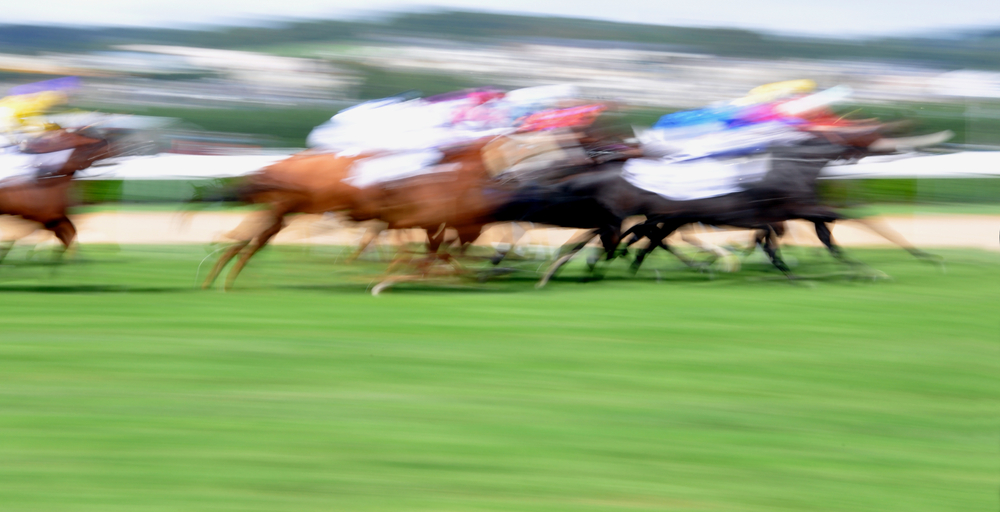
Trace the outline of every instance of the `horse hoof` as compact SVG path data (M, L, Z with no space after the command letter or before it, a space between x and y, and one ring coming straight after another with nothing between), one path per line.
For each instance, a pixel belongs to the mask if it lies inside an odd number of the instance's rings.
M372 288L371 293L373 296L377 296L384 290L390 287L393 283L390 281L383 281L378 284Z
M871 269L867 277L871 278L873 282L875 282L881 279L886 280L892 280L891 276L884 272L880 270L876 269Z
M716 263L720 271L724 273L734 273L740 270L741 266L741 262L737 256L733 254L729 254L719 259Z
M944 261L944 257L927 253L925 253L917 258L926 263L929 263L939 268L943 273L947 273Z

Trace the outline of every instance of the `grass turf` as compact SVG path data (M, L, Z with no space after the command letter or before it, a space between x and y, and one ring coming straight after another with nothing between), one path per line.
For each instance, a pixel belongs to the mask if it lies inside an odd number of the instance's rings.
M832 277L791 286L756 258L739 274L708 277L657 257L634 279L616 262L600 282L580 283L581 266L570 268L546 290L533 290L533 275L515 275L482 285L402 285L377 298L363 293L382 264L338 265L332 249L273 248L249 265L233 293L194 290L194 271L207 252L200 247L83 247L76 263L60 267L25 261L17 249L0 271L0 383L0 508L6 511L409 510L943 511L996 510L1000 474L997 414L1000 366L997 326L997 253L951 251L946 275L897 251L851 251L895 279L871 282ZM817 251L787 250L801 273L823 274L839 268Z

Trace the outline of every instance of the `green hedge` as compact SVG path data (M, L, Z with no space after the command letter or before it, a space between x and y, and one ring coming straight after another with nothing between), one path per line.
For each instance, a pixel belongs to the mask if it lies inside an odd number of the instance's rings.
M867 180L836 180L822 181L820 186L821 194L826 200L839 205L880 204L924 204L945 203L1000 204L1000 179L919 179ZM77 187L77 203L87 205L113 203L180 203L199 197L199 189L202 193L220 189L222 180L137 180L125 181L115 180L111 181L81 181Z

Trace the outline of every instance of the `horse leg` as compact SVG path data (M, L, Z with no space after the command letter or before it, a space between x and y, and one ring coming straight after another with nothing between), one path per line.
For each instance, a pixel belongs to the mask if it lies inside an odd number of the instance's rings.
M605 252L605 261L612 261L615 257L615 252L621 241L620 226L611 226L610 228L602 231L600 236L602 245Z
M544 287L554 274L571 259L575 254L581 250L593 239L596 234L596 230L590 230L582 237L578 238L579 242L567 253L558 259L549 267L541 280L536 284L536 288L540 288Z
M627 256L630 247L641 240L644 236L640 232L648 228L644 227L645 223L641 222L632 226L622 233L621 238L622 238L621 249L615 256Z
M352 263L370 246L373 241L377 239L384 229L382 228L369 227L365 232L359 245L356 249L344 262L348 264Z
M664 223L661 225L659 224L648 226L643 235L649 239L649 244L638 252L630 267L633 274L637 272L646 257L658 247L662 247L677 256L677 252L663 241L682 225ZM684 261L685 257L680 259Z
M12 249L15 243L15 240L8 240L10 241L0 242L0 264L2 262Z
M754 231L751 241L747 248L742 251L741 256L745 258L751 256L758 246L763 247L769 232L765 229L759 229Z
M673 255L684 264L690 268L702 270L706 267L704 264L691 259L666 242L665 240L678 226L664 224L660 230L654 234L650 233L650 244L636 255L636 258L631 267L633 272L637 272L645 258L650 253L657 247L662 248Z
M630 266L630 269L633 274L637 272L647 256L657 247L661 245L667 247L667 245L663 242L663 238L656 238L656 235L651 234L649 237L650 241L648 245L637 252ZM671 253L675 253L673 249L668 249Z
M465 256L469 248L480 236L482 234L483 226L478 224L456 227L457 235L457 241L460 245L459 252L459 256Z
M590 271L595 272L597 263L601 258L600 250L604 250L604 261L612 261L615 257L615 252L621 239L619 231L613 228L608 229L601 229L599 233L599 237L601 244L601 248L596 251L588 257L587 262Z
M202 284L202 289L207 289L212 285L224 266L244 248L250 243L250 240L240 241L229 246L217 261Z
M704 269L704 265L694 260L689 259L682 253L678 251L672 246L661 240L658 244L659 247L669 252L688 267L702 270Z
M426 275L432 268L434 264L439 260L450 261L450 255L445 252L443 254L440 250L446 239L446 226L443 222L434 232L431 228L424 227L427 234L427 240L425 245L427 253L425 257L414 259L412 258L408 261L416 263L417 269L422 275ZM390 266L388 272L395 269L401 261L397 258Z
M731 273L739 270L740 266L740 261L733 253L715 244L705 242L689 234L685 231L681 231L681 236L682 240L704 252L710 253L713 257L709 262L710 265L716 261L721 261L720 265L723 272ZM668 249L674 256L678 255L674 250ZM683 261L685 259L678 257Z
M843 263L854 266L859 263L846 257L840 247L833 242L832 233L829 226L826 222L816 220L818 221L813 221L817 236L834 258Z
M777 246L775 230L772 226L768 226L768 234L765 238L765 243L761 246L774 266L784 273L790 280L795 278L790 269L780 256L779 251Z
M509 224L510 228L509 232L505 234L503 238L505 241L497 244L496 252L490 259L491 264L495 266L499 264L517 245L527 232L519 223L513 222Z
M754 231L751 242L747 248L741 252L741 257L746 258L753 254L757 247L763 248L767 242L769 236L773 233L778 239L785 235L787 227L785 222L779 222L777 223L769 224L767 228L761 228Z
M829 227L826 222L816 220L814 224L816 228L817 235L821 241L829 251L837 260L856 268L863 267L867 267L863 263L849 258L843 254L842 250L833 241ZM863 275L872 279L883 278L887 279L891 277L878 269L871 269L868 273Z
M372 288L371 293L376 296L389 287L402 282L415 282L439 275L449 275L435 269L434 264L439 260L449 263L454 272L461 272L465 270L462 266L448 251L439 251L446 240L446 230L443 224L432 236L431 231L427 230L428 234L427 247L428 252L427 257L416 261L417 273L413 274L393 275L388 275L402 261L397 258L386 271L386 277ZM474 232L472 228L455 228L458 233L455 241L462 244L463 240L474 240L481 230L481 226L477 226Z
M390 262L385 271L386 275L390 274L400 266L404 264L412 263L416 258L415 251L409 247L409 242L404 241L404 243L400 250ZM431 231L424 229L426 238L424 245L429 252L435 235L432 236ZM401 232L398 230L393 230L397 233ZM436 247L433 249L436 251Z
M429 262L435 260L438 256L441 246L445 243L447 229L446 224L442 223L436 232L432 236L430 228L427 230L428 236L427 248L428 258Z
M598 278L603 278L603 273L597 275L597 264L601 259L599 250L604 250L604 261L609 262L613 260L616 256L616 250L621 240L620 229L616 229L613 225L600 231L599 236L602 247L587 259L587 264L590 272Z
M464 272L465 268L459 261L459 257L464 257L468 249L476 239L478 239L482 232L483 226L479 224L473 224L454 227L456 234L454 241L458 246L458 254L456 257L446 250L440 257L450 264L456 272Z
M66 217L61 218L45 224L46 229L52 232L63 245L62 250L57 253L56 261L60 261L70 249L77 235L76 229L72 222Z
M664 224L660 223L652 222L648 220L640 222L633 225L623 232L620 236L622 249L616 253L616 257L628 255L628 249L633 245L645 238L650 238L652 233L654 233ZM653 243L652 238L649 243Z
M908 242L904 237L884 223L862 218L853 218L850 219L863 225L871 231L905 250L913 256L920 260L938 264L944 259L940 256L925 252L917 248Z
M250 258L266 245L268 241L284 227L282 219L279 217L274 219L274 223L269 226L258 236L241 250L237 261L227 276L226 282L224 286L225 291L230 290L239 274Z

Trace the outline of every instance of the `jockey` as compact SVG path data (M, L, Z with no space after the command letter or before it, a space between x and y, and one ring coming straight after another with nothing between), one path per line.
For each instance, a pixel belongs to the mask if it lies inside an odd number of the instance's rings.
M464 143L504 130L503 123L495 116L492 110L503 96L501 92L477 90L419 99L389 98L367 102L340 112L329 121L313 130L306 141L310 147L325 151L413 151L432 150Z
M7 133L24 132L38 132L47 129L46 124L38 118L54 106L65 103L65 94L53 91L46 91L33 94L14 96L10 96L0 99L0 131Z
M354 154L365 152L380 153L379 159L372 158L359 170L373 175L351 177L358 186L390 175L374 160L385 160L385 166L430 168L440 162L448 148L462 145L488 137L529 132L541 135L562 161L575 164L586 160L586 152L580 147L579 136L573 129L589 125L604 108L600 105L584 105L565 109L567 100L579 104L576 88L571 86L546 86L505 92L494 89L474 89L418 99L389 98L367 102L339 113L311 133L307 141L310 147L323 151ZM549 165L545 160L537 165Z
M0 99L0 135L5 135L7 139L20 140L24 135L35 134L59 127L45 121L42 117L54 107L68 103L68 92L78 86L79 82L75 77L67 77L14 87L10 91L10 95Z
M843 100L852 93L849 87L839 86L814 94L815 83L810 80L796 80L763 85L752 90L745 97L726 103L699 110L679 112L663 116L651 130L640 135L645 150L652 156L672 156L684 159L726 154L752 153L761 151L772 145L794 144L810 138L815 125L830 123L837 119L829 109L829 105Z
M19 146L27 139L59 127L44 120L43 116L56 106L64 104L68 101L67 91L78 86L78 79L70 77L13 87L8 96L0 99L0 181L10 178L29 177L53 167L61 167L69 156L69 152L63 151L37 155L23 153Z

